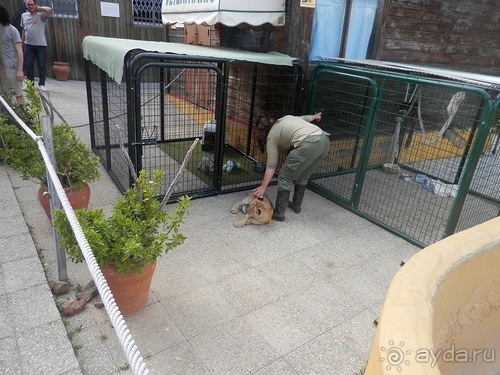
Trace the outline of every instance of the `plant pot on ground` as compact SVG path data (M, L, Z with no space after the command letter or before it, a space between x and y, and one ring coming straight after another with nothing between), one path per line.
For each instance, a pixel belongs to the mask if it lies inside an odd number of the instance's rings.
M67 192L68 199L72 202L73 198L80 194L72 193L76 190L84 189L88 192L83 198L79 198L77 203L71 203L76 208L86 207L90 198L90 194L87 183L100 179L99 160L83 142L77 136L74 130L67 123L52 124L52 132L57 174L62 185ZM45 164L37 144L18 124L8 113L0 113L0 120L0 160L4 161L14 169L18 171L23 179L34 180L40 184L40 191L38 195L41 204L50 220L50 205L47 193L47 180ZM15 112L36 135L41 134L41 128L39 114L43 110L40 97L32 83L28 82L26 90L27 105L18 107Z
M52 69L55 76L57 80L62 81L67 81L69 77L71 70L70 66L68 62L58 61L54 61Z
M186 238L178 231L190 205L190 198L186 196L180 197L171 216L166 212L157 198L159 188L164 176L164 171L154 170L151 177L144 171L140 172L133 186L125 191L114 203L112 214L106 218L102 209L91 208L75 210L75 213L96 259L109 285L115 300L123 315L131 315L139 311L146 305L150 285L157 259L170 250L182 244ZM71 261L78 263L83 261L84 257L76 240L70 225L63 210L54 210L53 215L53 224L60 238L60 243L65 249Z

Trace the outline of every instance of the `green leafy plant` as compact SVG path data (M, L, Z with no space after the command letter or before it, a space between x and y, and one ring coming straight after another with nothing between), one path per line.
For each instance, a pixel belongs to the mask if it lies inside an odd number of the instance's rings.
M155 262L157 258L183 243L186 238L178 231L190 205L190 198L186 196L180 196L172 216L161 208L161 204L157 197L159 188L165 172L158 170L154 170L150 178L143 169L139 174L133 186L125 191L114 203L112 214L106 218L102 209L91 208L75 210L75 213L97 260L100 266L114 265L115 269L123 274L130 270L139 272L146 263ZM63 210L53 210L53 224L60 237L60 244L65 248L69 258L75 262L82 262L84 258Z
M100 177L98 157L92 154L90 149L77 136L74 130L67 123L52 124L52 132L57 173L61 183L65 188L70 187L81 188L87 182L97 181ZM14 169L20 172L22 179L35 180L43 185L47 185L46 171L45 164L37 144L18 124L9 113L0 113L0 158ZM28 82L25 90L28 105L16 107L16 113L35 134L41 135L41 128L39 114L42 109L41 99L32 82Z

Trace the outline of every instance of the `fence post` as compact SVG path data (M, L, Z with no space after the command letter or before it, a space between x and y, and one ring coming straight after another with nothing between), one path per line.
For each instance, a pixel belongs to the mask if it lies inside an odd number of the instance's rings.
M44 145L54 168L57 173L52 133L52 122L50 116L46 115L40 115L40 121L42 132L42 136L44 141ZM58 277L59 281L68 281L66 258L64 249L59 246L59 237L54 227L53 228L53 232L57 257L58 271ZM53 183L47 170L47 186L50 197L50 207L51 211L54 209L61 209L61 204Z

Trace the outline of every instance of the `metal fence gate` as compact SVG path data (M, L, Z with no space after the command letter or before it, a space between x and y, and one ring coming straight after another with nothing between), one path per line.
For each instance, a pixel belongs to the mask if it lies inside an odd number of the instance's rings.
M317 65L312 72L307 111L300 110L303 76L301 64L266 64L228 56L220 57L152 52L141 48L129 50L124 59L124 82L117 83L92 61L86 60L86 72L92 147L121 191L131 185L130 165L122 149L126 150L136 171L162 169L167 172L159 197L163 197L195 138L201 139L174 190L170 200L186 194L194 198L250 189L261 183L262 173L254 169L254 161L266 161L266 155L257 151L254 130L258 116L323 112L321 127L332 135L330 152L309 182L310 189L419 246L426 246L447 236L498 216L500 211L500 171L498 106L500 101L500 79L450 71L372 62L330 62Z
M311 189L352 211L422 247L437 241L455 232L469 228L499 215L500 205L500 178L499 131L497 115L500 85L495 82L487 82L453 76L451 72L439 71L420 71L388 66L373 66L356 63L332 62L316 66L313 72L307 113L323 111L322 127L331 134L331 148L328 155L309 183Z
M133 50L125 57L124 72L125 82L117 83L90 61L86 60L92 147L122 193L131 183L130 165L123 149L129 154L135 169L150 172L154 169L161 169L167 172L159 194L163 197L172 180L178 173L187 151L196 137L200 140L174 189L170 199L175 200L178 196L186 194L195 198L248 189L259 184L264 174L254 168L254 162L266 160L266 155L259 152L256 144L255 123L259 116L270 114L293 114L298 106L303 84L303 72L299 63L292 66L271 65L226 58L216 58L179 55Z

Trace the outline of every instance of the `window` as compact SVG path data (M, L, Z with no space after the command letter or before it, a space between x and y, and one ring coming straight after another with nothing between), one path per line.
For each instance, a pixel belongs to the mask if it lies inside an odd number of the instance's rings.
M41 6L48 6L52 8L52 17L67 18L72 18L77 19L79 18L78 5L78 0L38 0L37 3Z
M253 51L260 52L268 52L274 49L274 33L272 29L260 28L248 28L228 27L224 25L221 25L220 30L221 46L230 48Z
M311 44L309 60L316 61L336 57L340 57L354 59L363 59L370 58L372 46L371 40L374 33L376 15L379 7L378 0L317 0L312 29L311 38Z
M162 26L161 13L161 8L162 0L133 0L132 5L134 24L138 25L151 26Z

